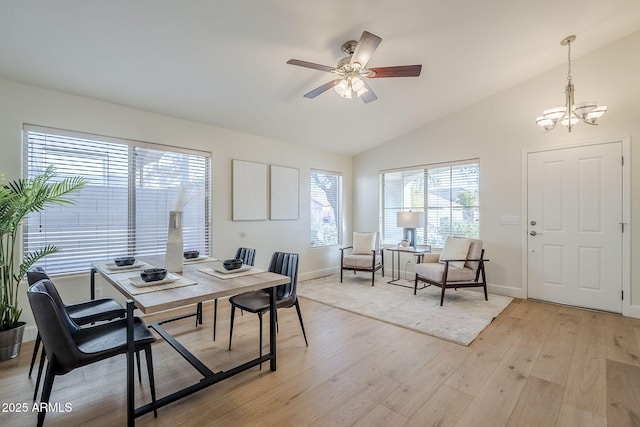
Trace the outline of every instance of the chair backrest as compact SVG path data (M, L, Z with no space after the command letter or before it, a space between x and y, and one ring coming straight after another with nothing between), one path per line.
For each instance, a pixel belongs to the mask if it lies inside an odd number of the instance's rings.
M353 232L353 237L352 244L353 248L352 253L354 255L371 255L371 250L376 250L380 249L380 232Z
M255 265L255 254L256 250L251 248L240 247L237 249L234 259L242 259L243 264L253 266Z
M54 356L57 364L63 369L74 366L76 360L80 358L78 349L72 337L73 332L70 328L70 324L76 331L80 328L69 317L60 301L56 301L59 296L52 282L44 279L29 287L27 293L30 305L42 340L48 356Z
M481 259L483 252L483 241L476 239L469 239L470 243L468 252L467 257L469 259ZM470 268L475 271L479 266L479 262L466 261L464 266Z
M272 256L268 270L269 271L288 276L292 279L288 284L280 285L276 287L276 298L279 300L291 299L291 303L295 303L297 296L298 259L299 259L298 254L293 253L275 252Z
M27 279L29 286L30 286L44 279L50 279L48 275L46 273L44 269L44 268L37 266L38 267L33 267L27 271L26 276L27 274Z

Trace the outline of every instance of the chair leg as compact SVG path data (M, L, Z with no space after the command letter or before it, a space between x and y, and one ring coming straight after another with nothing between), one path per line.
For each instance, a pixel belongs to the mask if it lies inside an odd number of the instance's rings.
M51 393L54 379L55 375L54 370L55 356L49 359L47 366L41 399L40 403L41 403L39 412L38 413L37 426L40 427L43 425L46 414L46 405L42 405L42 403L48 403L50 398Z
M139 383L142 383L141 368L140 356L140 352L139 350L135 352L136 357L137 367L138 373Z
M214 301L214 310L213 329L213 339L215 342L216 336L217 318L217 311L218 301L216 298Z
M46 357L46 353L44 347L43 348L41 352L38 371L36 383L33 398L34 402L37 398L37 394L42 376L43 370Z
M229 348L227 349L231 350L232 337L233 331L234 320L235 312L235 306L233 305L231 305L231 316L230 325L229 344Z
M41 342L41 338L39 333L38 331L37 336L34 345L34 347L32 355L28 377L31 377L36 358Z
M150 389L152 400L152 402L155 406L156 398L155 383L154 376L152 356L151 345L149 345L144 348L146 358L148 375L149 379ZM154 417L157 418L157 409L154 408Z
M443 306L444 297L446 288L447 287L443 285L442 288L440 304L440 306Z
M344 282L343 281L343 269L341 266L340 273L340 283Z
M371 281L373 287L374 285L375 275L375 271L373 271L372 274L372 279Z
M198 324L202 324L202 302L198 302L197 304L196 315L195 328L196 326L197 328Z
M304 326L300 308L299 303L300 302L296 299L295 305L297 312L300 324L303 334L305 341L306 346L308 347L308 343Z

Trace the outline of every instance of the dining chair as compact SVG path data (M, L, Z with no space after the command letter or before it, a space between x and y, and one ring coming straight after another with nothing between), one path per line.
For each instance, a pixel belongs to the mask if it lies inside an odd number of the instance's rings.
M46 408L50 398L54 380L56 376L67 374L73 370L127 352L127 319L121 319L82 328L71 319L51 280L43 279L28 288L27 295L48 359L38 416L37 426L42 426L46 413ZM152 403L155 403L156 398L151 345L156 339L141 319L134 318L134 348L136 352L145 351Z
M297 295L298 254L291 253L275 252L272 256L268 271L277 273L288 276L292 280L287 284L280 285L275 288L276 296L276 304L277 308L286 308L295 307L305 341L306 346L308 346L307 339ZM229 344L229 351L231 349L235 312L236 307L245 311L258 314L260 323L260 336L259 340L260 352L260 357L262 357L262 322L263 313L269 310L270 306L270 294L268 290L258 290L232 296L229 300L231 304L231 314ZM277 310L276 312L276 323L277 321Z
M111 298L102 298L75 304L65 305L65 308L70 318L78 325L85 325L103 321L107 321L125 317L126 311L118 302ZM50 278L42 267L33 267L26 273L27 277L28 285L31 286L43 279L50 280ZM34 345L28 376L31 376L37 355L40 348L41 338L39 331L38 331ZM40 358L36 384L34 394L34 400L36 398L40 383L46 355L42 350ZM54 288L58 299L61 299Z

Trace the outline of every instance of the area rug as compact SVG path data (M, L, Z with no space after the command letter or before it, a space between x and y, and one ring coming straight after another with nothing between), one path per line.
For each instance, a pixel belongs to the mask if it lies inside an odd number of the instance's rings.
M370 277L348 275L341 284L338 275L298 282L298 295L318 302L423 333L466 346L470 344L491 321L511 302L513 298L497 295L489 294L489 300L485 302L483 292L469 289L447 290L443 307L439 305L441 292L440 288L430 286L421 290L414 296L412 282L404 281L399 282L412 288L388 284L385 278L378 278L372 288Z

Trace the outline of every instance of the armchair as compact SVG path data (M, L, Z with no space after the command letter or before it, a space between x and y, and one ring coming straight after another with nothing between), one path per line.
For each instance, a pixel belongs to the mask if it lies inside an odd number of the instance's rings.
M340 282L343 283L343 270L357 271L364 271L371 272L372 276L371 280L372 286L374 286L375 272L382 269L382 275L384 278L384 262L383 251L380 247L380 238L378 232L353 232L353 245L341 248L341 257Z
M433 285L442 288L440 306L443 305L445 290L452 288L483 287L485 300L488 300L484 262L490 261L484 258L484 251L481 240L452 237L448 237L441 254L428 254L420 255L415 268L416 274L414 288L414 296L417 292L419 281L426 282L426 286Z

